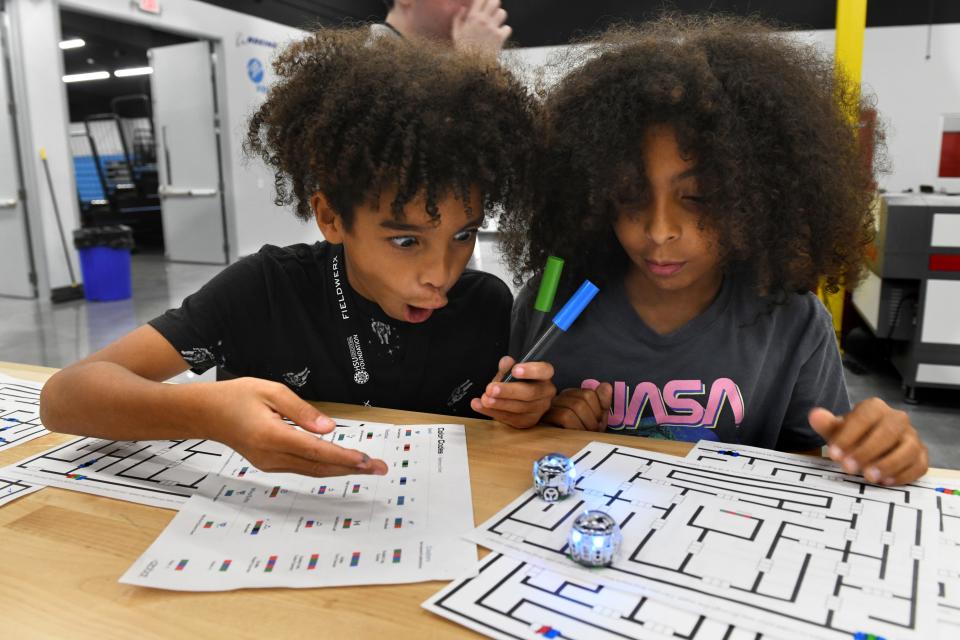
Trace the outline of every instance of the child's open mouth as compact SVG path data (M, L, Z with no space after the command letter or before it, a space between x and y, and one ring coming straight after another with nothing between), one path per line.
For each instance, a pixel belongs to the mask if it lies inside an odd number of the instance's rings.
M421 323L426 321L436 309L418 307L410 305L405 305L404 310L404 321L411 323Z

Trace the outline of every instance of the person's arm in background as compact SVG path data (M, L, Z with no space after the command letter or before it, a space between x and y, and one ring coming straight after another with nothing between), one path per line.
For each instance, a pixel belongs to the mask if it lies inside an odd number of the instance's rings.
M501 6L500 0L472 0L470 6L462 8L454 18L452 26L452 39L455 47L462 51L476 51L496 57L513 31L506 23L507 13Z

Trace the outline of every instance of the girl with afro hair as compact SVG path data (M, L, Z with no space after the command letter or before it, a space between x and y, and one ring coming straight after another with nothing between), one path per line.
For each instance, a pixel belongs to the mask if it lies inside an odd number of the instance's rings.
M666 17L638 28L617 28L567 58L564 77L545 95L548 157L541 180L547 202L524 217L505 221L507 253L519 281L533 276L515 303L510 353L524 354L545 327L531 309L541 268L550 254L567 261L560 296L588 277L599 283L601 292L548 358L555 367L554 383L560 391L544 420L560 426L692 441L707 439L787 450L818 450L826 442L830 456L874 483L897 484L911 481L927 471L927 452L906 415L874 397L850 408L830 315L811 291L821 280L828 289L856 284L873 225L874 178L846 113L861 107L861 98L847 82L836 82L831 61L757 21L743 19Z

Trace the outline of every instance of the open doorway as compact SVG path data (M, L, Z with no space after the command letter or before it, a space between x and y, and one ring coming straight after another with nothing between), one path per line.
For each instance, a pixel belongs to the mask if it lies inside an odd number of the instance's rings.
M63 10L61 20L63 58L70 117L70 140L82 225L89 226L124 224L132 228L138 254L178 261L224 264L227 260L214 63L211 42L108 18Z
M82 226L125 224L132 227L138 251L163 254L162 207L159 201L155 141L147 51L154 46L178 44L189 40L176 35L65 10L61 14L61 38L70 121L70 141Z

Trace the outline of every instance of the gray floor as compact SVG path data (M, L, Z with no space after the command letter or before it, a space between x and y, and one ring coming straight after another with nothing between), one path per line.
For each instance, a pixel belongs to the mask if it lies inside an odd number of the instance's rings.
M132 277L134 294L132 299L112 302L90 303L82 300L56 304L45 301L21 300L0 297L0 360L59 367L65 366L114 341L170 307L179 305L183 298L219 272L224 267L166 262L161 255L135 255L133 259ZM198 378L191 374L178 381Z
M72 302L53 305L48 302L18 300L0 297L0 360L63 367L120 337L170 307L179 305L183 298L215 275L223 267L166 262L160 255L135 255L133 261L133 300L105 303ZM866 369L860 374L845 372L851 398L854 402L873 396L879 396L894 407L907 411L930 449L931 466L960 468L960 393L919 390L920 405L903 404L899 380L894 369L882 358L883 346L858 330L848 338L848 354ZM493 272L510 284L507 272L500 261L493 236L482 235L472 266ZM199 377L189 373L179 377L178 381L186 382L198 379L212 379L212 372Z

